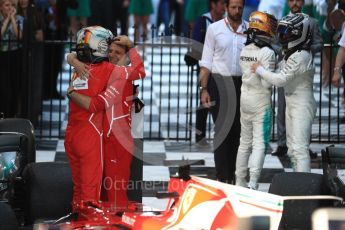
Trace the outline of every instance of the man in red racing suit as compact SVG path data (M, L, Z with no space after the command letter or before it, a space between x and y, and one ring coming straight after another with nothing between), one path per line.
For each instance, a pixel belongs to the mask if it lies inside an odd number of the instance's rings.
M135 48L132 48L132 44L126 36L121 36L116 38L112 44L110 49L115 49L125 57L126 50L129 49L128 53L132 65L126 65L122 62L126 59L121 57L114 61L116 64L113 72L110 77L106 90L96 96L88 96L73 92L70 96L72 100L78 103L82 108L86 109L91 113L96 113L106 110L106 116L103 120L104 160L103 175L102 200L114 202L117 208L126 207L128 202L127 193L127 189L130 173L130 165L134 148L133 139L131 133L131 113L133 93L133 86L132 81L145 77L145 72L142 60Z
M102 153L103 152L102 141L103 130L102 125L104 113L95 113L81 108L74 102L70 99L69 104L69 115L65 138L65 147L71 170L73 185L73 192L72 211L77 212L84 202L97 202L100 196L102 173L102 162L103 158ZM78 32L78 36L77 53L89 68L89 78L82 79L77 73L74 73L70 83L73 90L68 90L68 95L77 92L86 96L93 97L104 91L110 76L114 69L113 65L106 61L107 53L95 52L93 56L85 57L79 53L85 53L85 48L84 44L88 43L97 44L106 42L112 35L111 32L101 27L87 27Z

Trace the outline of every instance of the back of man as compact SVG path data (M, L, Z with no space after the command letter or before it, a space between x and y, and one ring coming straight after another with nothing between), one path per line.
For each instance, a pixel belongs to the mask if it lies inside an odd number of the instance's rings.
M102 124L104 112L96 113L91 113L81 108L70 99L69 106L70 109L68 123L65 136L65 147L70 163L72 169L72 176L76 189L74 189L73 208L75 210L81 201L99 201L102 172L101 155L102 152L101 135L103 131ZM75 75L72 81L75 91L90 96L94 96L103 91L106 85L113 68L112 64L105 62L99 64L91 65L90 72L91 77L87 80L81 80L78 75ZM78 162L77 158L82 159L87 159L91 164L85 164L81 167Z
M278 104L277 127L277 132L278 146L276 150L271 155L280 156L287 154L286 139L285 116L285 109L286 105L285 100L284 90L281 86L278 89ZM317 20L309 16L310 27L311 33L311 44L310 49L313 55L322 50L323 46L323 41L319 26ZM300 13L304 4L304 0L288 0L287 3L290 10L290 13L294 14L295 13ZM310 150L311 157L316 157L316 155Z
M69 87L69 98L75 102L80 108L93 114L103 114L106 110L106 116L103 120L103 134L100 138L103 142L104 151L102 153L103 179L104 177L101 197L103 201L110 201L118 208L123 208L127 207L128 200L127 195L127 186L129 181L130 169L130 165L134 146L131 134L131 110L134 91L132 81L145 78L145 70L143 62L139 54L133 46L133 42L126 36L122 35L110 40L107 55L111 64L109 64L112 70L110 76L106 74L108 76L105 89L100 93L96 95L88 95L77 92L72 92L73 87ZM71 54L68 57L68 62L76 68L79 73L88 73L85 69L80 67L84 65Z
M104 61L96 64L89 64L89 72L90 70L89 78L83 79L76 73L73 73L71 81L75 91L86 96L93 97L97 95L104 90L108 82L110 76L115 66L108 62ZM77 121L81 122L85 121L88 122L92 113L80 107L74 102L71 99L69 102L69 121L74 122L72 121Z
M247 31L247 39L246 46L242 49L240 59L240 65L243 73L242 77L241 98L241 104L240 108L241 114L241 136L236 165L236 185L247 187L254 189L258 189L258 182L264 162L266 151L269 145L271 126L272 113L271 100L271 84L251 72L251 67L255 62L259 62L271 71L274 71L276 66L276 55L271 45L275 35L277 26L277 21L275 17L269 14L255 10L250 16L249 21L249 28ZM249 179L249 184L246 181L248 167L250 172Z
M73 212L78 212L85 206L85 202L98 202L100 198L101 187L102 183L102 135L103 131L102 124L104 112L96 113L90 112L80 107L74 101L70 100L69 105L69 117L65 137L65 147L71 170L73 185L73 197L72 208ZM70 98L74 91L79 93L79 94L92 97L102 92L106 87L109 78L114 67L111 63L105 62L108 52L108 47L107 40L112 37L112 33L104 28L98 26L82 28L78 33L77 38L77 56L79 60L85 63L91 63L88 77L82 76L78 74L74 74L70 86L67 91L67 96Z

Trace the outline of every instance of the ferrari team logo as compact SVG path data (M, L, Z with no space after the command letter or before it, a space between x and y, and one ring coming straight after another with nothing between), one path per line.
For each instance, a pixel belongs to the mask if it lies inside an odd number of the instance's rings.
M182 209L183 214L185 214L187 212L191 205L197 192L198 191L194 188L189 188L186 193L185 198L183 202Z

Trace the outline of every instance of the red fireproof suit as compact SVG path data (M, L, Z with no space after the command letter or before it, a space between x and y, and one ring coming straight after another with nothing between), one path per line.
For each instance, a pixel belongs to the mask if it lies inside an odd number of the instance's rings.
M128 204L127 191L127 187L129 182L130 170L130 165L134 148L133 139L131 135L131 113L133 94L133 88L132 81L135 80L145 78L145 69L141 57L134 48L129 51L129 55L131 62L131 66L115 66L114 71L109 80L107 89L96 97L92 97L89 109L90 112L96 112L106 109L106 117L103 121L103 126L104 134L103 138L104 142L104 163L102 195L101 196L103 201L111 201L118 207L124 207Z
M65 147L70 164L74 188L73 189L73 201L72 205L73 211L77 211L78 205L85 201L99 201L101 188L103 159L103 148L102 143L103 129L102 125L104 116L104 112L94 113L81 108L71 100L69 102L69 114L68 123L65 136ZM93 97L105 90L106 86L114 67L111 63L106 62L102 62L97 64L90 64L90 74L88 79L83 81L74 72L72 83L76 91L81 94Z

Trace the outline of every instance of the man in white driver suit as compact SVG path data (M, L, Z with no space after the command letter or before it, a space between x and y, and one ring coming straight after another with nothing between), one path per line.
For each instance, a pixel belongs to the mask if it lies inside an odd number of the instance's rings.
M240 143L236 163L236 185L247 187L254 189L258 189L258 181L263 165L266 151L269 146L272 114L271 97L271 93L272 85L255 74L251 72L251 67L255 62L259 62L270 71L274 71L276 66L276 55L271 46L277 27L277 19L272 15L258 11L254 11L249 18L249 28L247 31L247 40L245 46L242 50L240 56L240 65L243 73L242 78L240 111L241 113L241 132ZM249 167L250 179L248 185L246 181L247 170Z
M292 165L293 170L297 172L310 172L310 165L309 146L312 123L316 112L316 104L313 93L313 84L314 70L312 54L310 48L310 40L311 40L309 16L301 13L291 14L285 17L279 22L277 31L279 40L283 47L284 57L281 63L281 70L277 73L272 72L257 62L252 67L252 71L258 74L265 80L278 87L284 87L286 103L286 128L288 152Z

